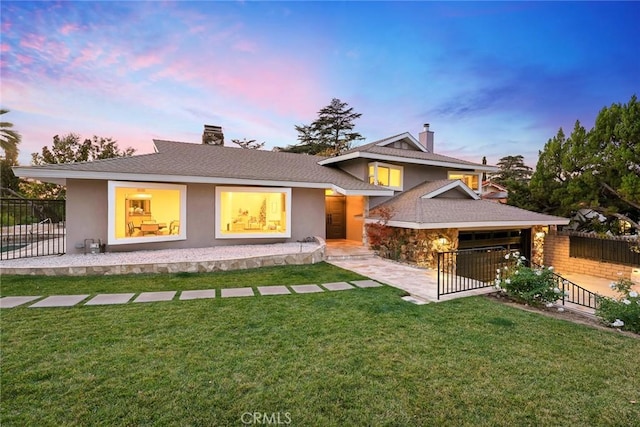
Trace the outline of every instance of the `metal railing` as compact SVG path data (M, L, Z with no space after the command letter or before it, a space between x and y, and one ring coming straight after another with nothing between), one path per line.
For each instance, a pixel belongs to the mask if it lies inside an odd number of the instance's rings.
M590 308L597 309L598 307L601 296L569 280L554 272L551 272L558 288L562 293L562 305L565 305L566 302ZM543 268L535 263L530 262L528 263L534 268Z
M504 258L510 251L502 247L488 247L483 248L460 250L438 253L438 273L437 298L440 300L440 296L450 294L494 286L495 282L496 271L506 266L515 265L515 260Z
M65 253L65 200L57 200L25 199L13 198L0 198L0 260L61 254Z
M438 280L437 299L444 295L495 286L496 272L506 267L514 268L518 258L506 256L512 252L502 247L483 248L462 250L438 253ZM601 296L553 272L551 272L557 287L562 293L562 304L570 303L590 308L597 309ZM532 268L543 268L537 264L527 261L526 263Z

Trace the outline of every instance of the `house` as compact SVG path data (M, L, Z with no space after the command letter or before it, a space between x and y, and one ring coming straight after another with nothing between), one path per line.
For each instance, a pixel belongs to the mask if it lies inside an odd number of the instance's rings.
M506 204L508 200L508 192L507 188L497 183L490 180L485 180L482 184L482 189L481 198L485 200L489 200L498 203Z
M568 220L480 200L482 173L497 171L495 167L478 164L434 153L433 133L426 124L418 139L407 132L354 148L335 157L323 157L300 154L225 147L219 144L200 144L154 140L155 153L81 163L44 165L13 168L16 176L67 185L67 252L82 252L82 242L89 238L105 241L108 251L202 247L221 245L299 241L311 236L365 242L365 223L377 221L374 208L384 205L397 210L397 215L389 225L421 233L428 229L430 238L446 238L456 247L477 247L502 244L529 251L533 229L544 226L566 224ZM216 140L223 141L222 128L206 126L204 133L216 131Z

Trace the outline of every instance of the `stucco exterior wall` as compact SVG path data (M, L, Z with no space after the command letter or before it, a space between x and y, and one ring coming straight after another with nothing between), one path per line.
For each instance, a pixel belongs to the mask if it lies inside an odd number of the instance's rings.
M364 181L368 181L368 164L371 160L358 158L359 159L355 159L344 161L339 163L338 167L342 170L346 172L360 180Z
M99 239L103 242L107 242L107 208L108 202L106 181L84 180L67 180L66 210L66 253L84 253L84 248L76 248L76 245L83 244L85 239Z
M215 184L187 184L187 217L180 227L186 227L186 240L135 244L109 245L107 250L112 252L180 248L192 248L215 246L247 244L267 244L301 240L307 237L325 236L324 189L292 188L291 238L223 239L215 239ZM84 248L75 246L84 243L84 238L100 239L103 243L107 241L108 225L108 198L106 181L80 180L67 180L67 253L84 253Z
M291 215L292 221L292 233L291 238L287 241L296 241L301 240L307 237L320 236L324 238L326 233L325 212L325 195L323 189L314 189L292 188L292 211Z
M359 242L363 243L364 225L364 221L363 217L364 213L365 201L363 196L348 196L346 200L346 236L347 240Z
M449 169L441 167L436 167L434 166L430 167L422 165L410 164L404 164L404 175L403 186L405 191L418 185L426 181L435 181L445 179L447 179Z

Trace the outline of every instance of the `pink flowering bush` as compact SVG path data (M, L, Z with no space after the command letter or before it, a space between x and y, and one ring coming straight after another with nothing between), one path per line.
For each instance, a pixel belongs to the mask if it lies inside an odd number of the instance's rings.
M616 290L619 295L618 298L601 297L599 306L595 314L606 323L613 327L619 328L637 333L640 333L640 297L637 291L632 290L633 282L628 279L622 279L610 284L611 289Z
M549 307L556 301L562 298L563 294L558 287L556 278L553 273L553 267L532 268L525 266L526 258L521 256L517 251L509 254L505 255L505 259L513 265L503 267L497 270L496 274L495 285L496 288L506 293L512 298L523 303L538 306L544 305Z

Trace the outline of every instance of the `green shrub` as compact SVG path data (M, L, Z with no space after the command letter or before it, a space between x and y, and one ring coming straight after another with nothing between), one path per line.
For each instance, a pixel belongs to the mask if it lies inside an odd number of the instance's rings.
M517 252L513 252L504 256L507 261L512 261L510 266L508 265L496 270L496 274L495 287L504 292L517 301L531 305L538 306L545 305L549 307L563 296L563 292L559 289L557 279L553 272L553 267L547 267L533 268L525 266L526 258L522 256Z
M630 279L621 279L616 282L611 283L610 287L619 294L619 298L601 297L599 301L599 306L595 314L603 321L611 326L638 333L640 333L640 297L638 292L631 289L634 284Z

